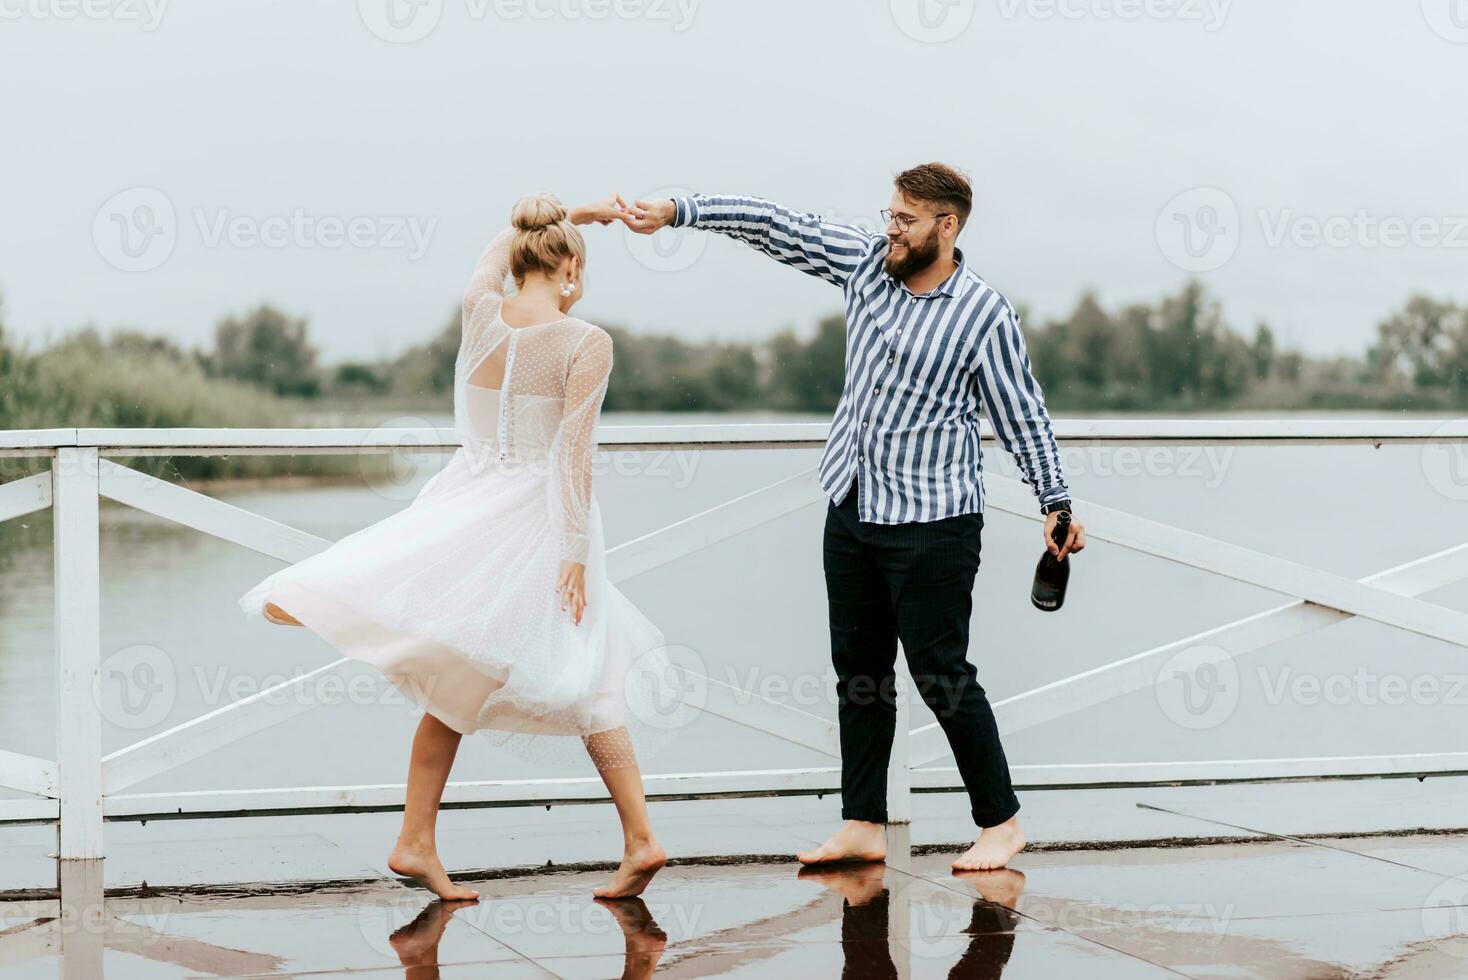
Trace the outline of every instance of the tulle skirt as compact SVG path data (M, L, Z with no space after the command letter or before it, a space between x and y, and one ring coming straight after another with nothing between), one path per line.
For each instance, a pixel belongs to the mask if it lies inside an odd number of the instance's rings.
M563 520L558 475L551 467L477 460L462 446L405 508L262 580L238 600L247 615L264 617L264 604L273 602L346 656L375 665L414 703L459 733L477 732L519 756L538 762L573 766L587 755L578 738L626 726L642 762L675 738L683 687L670 665L662 632L607 578L602 514L593 494L588 523L589 550L585 575L586 608L579 626L561 609L560 580Z

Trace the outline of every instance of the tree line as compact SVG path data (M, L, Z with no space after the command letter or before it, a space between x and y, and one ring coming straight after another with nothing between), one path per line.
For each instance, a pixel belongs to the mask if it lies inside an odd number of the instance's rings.
M1036 323L1020 309L1031 365L1052 411L1190 411L1240 409L1390 409L1451 410L1468 406L1468 307L1417 294L1378 324L1374 341L1359 357L1317 358L1282 348L1265 322L1242 334L1227 323L1221 303L1194 280L1162 300L1108 310L1089 292L1065 316ZM246 313L218 320L209 347L187 350L168 339L128 329L104 337L93 327L77 330L35 354L10 342L0 315L0 428L21 428L73 425L280 425L276 401L443 404L447 409L461 329L457 309L431 338L389 359L323 365L305 320L264 304ZM839 312L819 319L808 336L787 328L761 341L695 341L610 327L615 353L606 411L776 411L831 413L843 383L845 324Z

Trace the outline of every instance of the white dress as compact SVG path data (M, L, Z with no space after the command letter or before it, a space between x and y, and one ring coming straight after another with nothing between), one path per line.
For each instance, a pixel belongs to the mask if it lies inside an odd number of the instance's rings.
M460 733L483 731L493 742L537 761L565 762L587 753L575 739L626 726L641 757L649 756L675 736L667 724L683 688L673 676L661 631L607 578L601 512L592 491L592 454L612 360L612 338L599 327L574 317L513 329L500 316L513 230L506 230L485 248L465 295L461 344L455 365L454 418L461 446L404 509L263 580L238 600L247 614L263 616L266 602L274 603L349 657L377 665L409 699ZM579 626L561 609L560 570L566 559L585 563L586 607Z

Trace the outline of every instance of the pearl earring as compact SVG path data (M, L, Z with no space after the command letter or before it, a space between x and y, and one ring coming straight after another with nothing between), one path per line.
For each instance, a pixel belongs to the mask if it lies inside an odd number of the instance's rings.
M560 292L563 297L570 297L574 291L573 285L569 280L560 284Z

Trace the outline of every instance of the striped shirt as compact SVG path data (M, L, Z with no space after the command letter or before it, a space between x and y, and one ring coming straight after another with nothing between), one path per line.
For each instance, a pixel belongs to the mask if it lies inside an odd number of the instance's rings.
M857 478L859 519L880 524L925 522L983 510L980 404L992 423L999 444L1016 459L1023 477L1043 505L1069 497L1044 397L1032 374L1016 310L969 267L955 247L956 271L936 289L917 295L884 271L889 244L885 235L831 222L757 198L695 195L677 198L674 224L724 233L806 273L822 278L843 288L847 331L844 384L819 469L820 486L837 505Z

